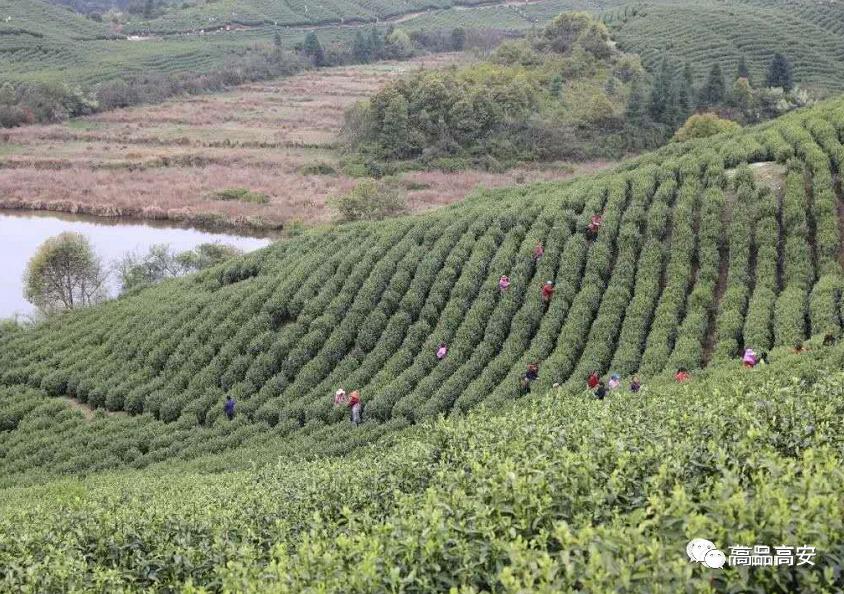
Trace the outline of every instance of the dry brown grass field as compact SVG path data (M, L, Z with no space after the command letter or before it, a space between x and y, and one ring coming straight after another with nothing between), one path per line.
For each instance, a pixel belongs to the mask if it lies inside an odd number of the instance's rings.
M326 199L353 188L357 180L343 175L306 175L302 169L322 162L339 170L338 139L347 107L372 94L390 80L413 69L441 67L467 58L457 55L437 55L404 62L330 68L269 82L249 84L224 93L178 98L162 104L117 110L56 125L23 127L2 132L0 142L0 208L24 208L110 216L126 216L230 227L279 228L294 221L317 223L329 221L333 216ZM598 162L570 166L562 164L512 170L501 175L471 170L457 173L421 172L404 173L398 182L408 188L407 197L411 210L420 211L458 201L478 186L493 187L565 177L606 165ZM214 200L215 192L240 187L269 196L268 204Z

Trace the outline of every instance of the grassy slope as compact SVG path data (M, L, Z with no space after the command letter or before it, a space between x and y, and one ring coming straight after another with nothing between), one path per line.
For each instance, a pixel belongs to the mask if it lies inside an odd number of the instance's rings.
M838 201L832 176L844 157L844 102L838 100L732 137L674 146L628 164L619 171L571 182L489 192L438 212L376 224L357 224L305 235L183 281L170 282L94 309L63 316L28 332L0 337L1 481L7 485L93 470L147 466L168 459L189 459L246 445L253 449L272 443L290 456L341 453L438 414L471 409L481 403L501 406L518 396L518 379L530 359L542 362L539 391L561 381L578 388L590 369L656 375L666 370L734 359L744 343L762 351L841 330ZM736 176L731 169L743 162L785 161L796 154L782 196L761 190L747 171ZM368 423L353 432L342 411L333 409L329 395L339 386L362 389ZM134 416L89 421L46 394L74 396L94 407L132 412ZM604 209L607 221L597 242L588 244L580 230L592 213ZM538 297L542 281L557 280L557 295L545 313ZM221 402L227 393L239 400L239 418L232 424L223 419ZM535 269L528 257L538 239L546 243L546 255ZM498 295L497 278L507 272L514 283L506 297ZM433 351L442 339L451 345L448 359L438 364Z
M22 40L30 37L36 45L38 40L87 40L106 37L109 29L104 25L88 19L64 7L56 6L43 0L34 0L24 3L13 0L0 0L0 37L7 41L9 38Z
M274 81L240 86L228 92L176 98L164 103L114 111L50 126L28 126L5 131L7 143L0 146L0 207L69 210L106 216L122 213L143 217L214 222L209 215L216 215L221 223L243 226L328 222L333 214L325 199L349 191L357 181L345 175L312 175L305 169L318 163L341 169L337 140L343 125L344 110L400 75L422 68L435 68L462 61L463 55L440 54L407 61L318 69ZM521 169L500 173L470 171L442 172L407 172L395 181L408 188L407 199L414 212L459 201L479 184L485 187L513 186L521 179L535 180L572 177L576 169L548 167L544 169ZM264 205L211 199L216 191L243 186L269 195L272 202ZM598 167L604 164L585 164L582 168Z
M0 491L0 588L7 591L181 591L362 592L481 592L831 592L841 592L844 525L844 372L844 348L801 355L749 372L734 365L705 373L682 387L665 380L651 383L637 396L622 391L599 403L582 394L556 392L501 409L424 425L379 448L367 448L345 458L296 464L276 449L274 463L232 472L234 456L212 457L190 465L175 463L154 470L128 472ZM710 539L728 555L730 545L815 546L814 567L707 570L685 558L685 543L700 536Z

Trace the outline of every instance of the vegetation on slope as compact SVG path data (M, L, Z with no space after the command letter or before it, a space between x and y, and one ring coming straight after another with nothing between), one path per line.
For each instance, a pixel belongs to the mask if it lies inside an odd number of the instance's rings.
M63 315L31 330L0 335L0 378L10 419L0 464L3 481L18 481L21 473L37 465L44 476L127 466L141 468L168 458L190 458L286 435L288 452L337 453L444 413L467 411L481 403L499 406L519 397L519 382L529 361L541 363L535 391L565 382L579 388L589 371L654 374L736 358L744 346L777 354L810 337L815 342L841 335L842 292L836 175L844 157L844 102L838 100L741 133L671 146L625 165L620 170L567 184L550 184L481 194L462 204L424 215L311 232L183 280L169 281L96 308ZM329 398L338 387L362 391L367 422L355 432ZM106 418L87 425L44 395L75 398L93 408L129 412L132 417ZM755 163L768 168L773 160L789 166L783 195L756 180ZM604 212L604 224L595 242L585 238L584 227L595 212ZM550 278L558 288L547 310L540 301L540 286ZM238 400L238 419L229 423L221 405L228 395ZM530 256L537 241L545 243L545 255L535 267ZM450 346L448 357L439 362L434 353L442 340ZM511 277L511 288L502 295L497 284L502 273ZM103 434L118 436L122 447L116 449Z
M347 114L347 132L352 148L365 159L388 160L418 160L441 165L460 160L491 161L578 159L620 153L628 146L624 139L641 135L629 129L623 116L631 83L644 75L637 59L614 51L605 26L584 13L566 13L557 17L527 41L505 43L495 51L488 61L456 70L422 72L393 83Z
M322 42L313 30L268 26L256 31L229 31L229 26L215 31L169 36L129 35L121 23L87 20L69 10L38 0L25 10L18 6L7 7L0 1L0 15L8 15L0 25L0 70L4 75L4 83L0 92L0 126L9 127L36 122L56 122L70 117L142 103L159 102L174 95L219 90L242 83L284 76L304 69L309 65L317 67L393 59L406 59L418 53L462 50L466 42L465 30L436 31L410 35L399 29L375 26L349 28L342 26L321 30Z
M641 393L616 392L606 401L560 391L468 417L428 423L387 444L339 458L300 463L271 446L206 457L193 464L174 462L153 470L60 481L37 487L5 489L0 503L0 588L9 591L111 591L422 592L738 592L841 592L844 525L844 372L844 351L839 348L791 356L778 363L747 372L735 364L700 375L684 386L664 381L649 383ZM688 561L685 544L694 538L708 538L728 555L730 546L815 546L814 565L711 569Z
M470 2L455 8L451 0L439 3L335 2L317 7L310 3L238 2L236 8L230 0L218 2L132 2L135 13L89 18L44 0L21 2L0 0L0 74L13 83L52 83L72 100L77 86L86 92L104 83L140 83L133 92L154 88L145 100L160 100L162 88L176 87L176 92L187 92L200 82L207 89L289 72L289 68L276 68L268 57L275 43L288 51L300 46L307 31L300 26L318 25L320 39L328 55L335 58L352 53L358 34L369 32L369 21L381 23L380 33L388 34L392 17L418 46L442 45L456 27L465 29L468 41L484 30L476 45L489 49L506 34L525 32L540 26L562 11L586 10L605 19L624 51L640 53L651 71L657 73L661 58L670 54L678 63L691 62L698 83L715 63L725 72L734 72L741 57L746 58L754 82L761 81L774 53L781 50L795 67L795 82L817 91L842 88L840 17L833 3L742 0L724 11L722 3L710 0L691 6L671 0L660 0L637 6L621 0L546 0L490 6L483 2ZM147 3L153 7L145 17Z
M724 72L734 72L742 58L746 60L752 79L756 81L764 80L770 60L776 52L783 52L794 66L796 81L803 86L820 91L836 91L844 88L844 45L841 34L844 29L844 15L835 3L810 0L739 0L726 5L716 0L704 0L692 3L673 0L658 0L605 10L604 17L623 51L638 53L650 70L656 71L663 57L669 55L680 63L689 62L693 64L698 82L702 81L713 64L718 64Z

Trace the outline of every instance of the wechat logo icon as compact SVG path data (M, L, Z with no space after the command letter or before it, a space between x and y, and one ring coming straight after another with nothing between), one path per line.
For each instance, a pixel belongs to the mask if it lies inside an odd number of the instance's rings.
M705 539L698 538L692 540L687 544L686 551L690 561L700 563L710 569L720 569L726 564L726 557L724 553L716 548L714 544L710 541Z

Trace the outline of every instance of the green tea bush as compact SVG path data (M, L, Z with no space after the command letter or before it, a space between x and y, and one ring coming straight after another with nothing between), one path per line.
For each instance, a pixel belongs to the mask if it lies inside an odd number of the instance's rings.
M775 346L793 346L801 344L806 334L806 293L800 286L788 286L779 296L776 301L774 323Z
M344 195L332 199L328 202L338 213L342 220L348 221L371 220L378 220L398 215L406 212L408 208L404 196L396 189L389 186L385 183L368 180L357 183L354 189Z
M844 283L841 275L834 274L822 276L811 292L809 304L811 335L825 337L829 335L837 338L841 332L841 319L839 311Z

